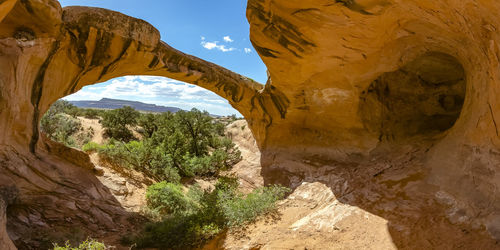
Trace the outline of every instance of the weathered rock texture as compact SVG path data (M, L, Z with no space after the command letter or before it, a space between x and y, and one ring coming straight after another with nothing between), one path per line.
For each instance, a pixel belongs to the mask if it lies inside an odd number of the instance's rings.
M10 250L12 249L16 249L9 237L6 229L7 217L6 212L8 204L9 206L17 197L17 189L13 186L0 186L0 249Z
M297 188L303 181L325 183L340 202L354 206L388 220L388 228L395 246L403 248L496 248L500 239L500 201L498 191L500 183L500 141L497 121L500 114L499 44L500 4L492 0L453 0L439 1L417 0L249 0L247 17L251 25L251 41L268 68L270 77L265 86L210 63L175 50L160 40L159 32L146 22L107 10L81 7L62 8L55 0L7 0L0 3L0 174L9 178L19 190L19 197L8 213L8 227L17 246L33 246L38 232L64 220L73 226L80 225L93 231L108 230L125 225L126 214L109 192L84 165L90 161L76 151L62 151L41 137L37 123L52 102L85 86L120 76L135 74L165 76L201 86L225 98L245 116L262 153L263 174L266 182L281 182ZM65 152L63 157L53 152Z
M280 181L297 187L302 181L321 181L331 188L338 199L389 220L389 229L396 246L420 248L437 247L471 247L498 248L500 221L500 174L500 143L498 121L500 115L499 20L500 3L493 1L454 0L440 1L413 1L377 0L336 1L326 0L294 1L250 0L247 13L251 26L251 40L270 71L270 80L266 86L280 91L290 104L284 110L282 119L275 115L265 130L265 136L255 136L261 146L263 171L268 182Z

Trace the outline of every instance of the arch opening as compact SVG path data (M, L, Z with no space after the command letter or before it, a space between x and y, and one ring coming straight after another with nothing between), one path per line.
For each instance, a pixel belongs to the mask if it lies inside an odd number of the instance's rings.
M105 135L101 123L103 116L107 111L129 107L142 114L150 114L175 113L179 111L189 112L194 109L202 112L215 119L236 119L243 116L230 105L228 101L209 90L196 85L160 76L130 75L111 79L105 82L88 85L74 93L66 96L54 102L41 118L39 124L40 130L51 140L59 142L69 147L81 148L90 141L100 144L104 142ZM139 133L132 126L121 134L127 134L125 141L142 138ZM129 130L134 133L124 133Z
M379 141L393 142L398 141L407 141L416 136L434 138L442 134L453 126L459 117L463 106L466 92L466 76L464 68L456 58L450 55L438 52L430 52L422 55L395 71L385 73L372 82L366 90L362 92L360 103L360 115L366 129L373 133L378 134Z

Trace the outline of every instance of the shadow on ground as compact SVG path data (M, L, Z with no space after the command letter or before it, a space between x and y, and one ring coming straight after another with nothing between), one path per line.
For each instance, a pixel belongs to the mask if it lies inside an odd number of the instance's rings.
M329 188L340 203L357 207L369 213L382 218L387 221L386 226L395 247L399 249L500 249L500 242L494 240L482 226L472 227L474 218L467 218L453 199L428 182L430 170L426 167L427 153L432 145L423 146L409 145L400 145L396 147L388 147L373 153L368 157L357 157L358 159L347 162L339 162L317 156L297 159L292 154L280 153L280 154L264 152L261 161L263 166L262 172L266 185L278 183L295 189L304 182L312 183L317 182L324 184ZM360 224L354 226L365 227L369 224ZM308 240L304 239L303 243L307 245Z

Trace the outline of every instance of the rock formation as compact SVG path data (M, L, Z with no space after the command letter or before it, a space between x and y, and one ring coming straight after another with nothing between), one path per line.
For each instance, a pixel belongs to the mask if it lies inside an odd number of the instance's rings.
M500 239L500 201L498 191L500 184L500 132L497 124L500 114L499 44L500 4L492 0L453 0L439 1L417 0L248 0L247 16L251 29L251 42L269 69L269 80L264 86L221 67L175 50L160 40L159 32L146 22L104 9L80 7L61 8L56 0L5 0L0 3L0 175L8 178L0 185L15 185L20 195L8 210L8 229L17 246L35 246L37 228L53 228L65 221L93 231L110 230L123 225L126 214L88 168L88 158L76 151L65 151L44 139L38 128L39 120L51 103L88 85L125 75L150 75L165 76L201 86L223 97L246 118L262 153L263 175L266 183L280 182L296 188L303 182L320 182L328 186L340 202L357 207L388 220L388 228L395 246L403 248L496 248Z
M500 205L499 194L500 138L497 123L500 115L499 90L499 19L496 14L500 7L495 1L398 1L386 0L328 1L292 1L250 0L248 6L247 17L251 24L251 40L269 69L271 81L266 85L281 91L290 102L283 119L277 119L267 127L265 139L260 139L264 175L271 181L280 181L295 186L304 180L323 180L341 201L359 207L389 220L389 228L396 245L400 247L418 246L433 247L444 242L454 247L494 244L500 240ZM334 182L335 176L343 178Z

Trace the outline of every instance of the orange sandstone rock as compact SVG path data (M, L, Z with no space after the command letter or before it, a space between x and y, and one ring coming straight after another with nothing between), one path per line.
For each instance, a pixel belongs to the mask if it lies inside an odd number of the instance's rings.
M392 0L249 0L247 14L251 29L251 42L269 69L269 81L263 85L213 64L175 50L160 40L159 32L146 22L104 9L80 7L61 8L56 0L6 1L0 4L0 154L0 174L11 178L19 189L19 206L9 223L19 244L36 244L20 240L33 225L49 228L63 217L92 231L106 230L125 225L121 220L125 214L90 171L53 154L52 146L41 137L38 126L41 116L55 100L75 92L84 86L124 75L152 75L165 76L201 86L223 97L246 118L262 153L263 176L266 183L280 182L296 188L303 182L320 182L328 186L340 202L358 207L387 220L390 234L395 245L402 248L480 247L495 248L500 237L500 209L499 188L500 144L498 122L500 116L499 87L499 3L491 0L402 1Z

